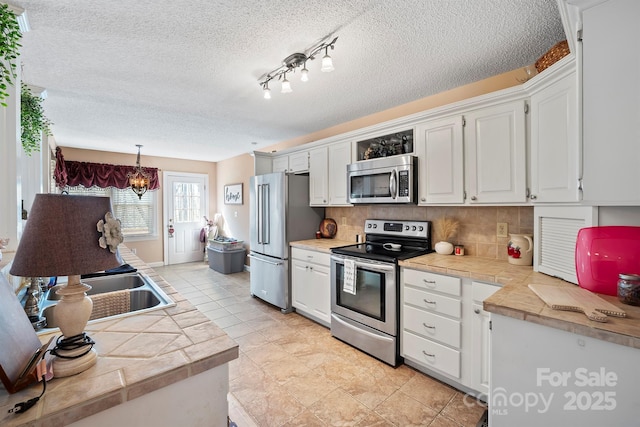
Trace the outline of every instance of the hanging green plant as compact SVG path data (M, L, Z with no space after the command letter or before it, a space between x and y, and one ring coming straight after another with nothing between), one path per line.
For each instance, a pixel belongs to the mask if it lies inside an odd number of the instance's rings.
M19 53L21 34L15 14L7 5L2 3L0 6L0 105L6 107L7 105L4 99L9 96L7 91L8 85L13 85L13 80L16 76L16 63Z
M32 152L39 152L43 134L48 135L52 135L50 128L51 122L44 114L44 110L41 104L42 98L33 94L26 84L22 83L21 88L21 139L23 148L26 154L30 156Z

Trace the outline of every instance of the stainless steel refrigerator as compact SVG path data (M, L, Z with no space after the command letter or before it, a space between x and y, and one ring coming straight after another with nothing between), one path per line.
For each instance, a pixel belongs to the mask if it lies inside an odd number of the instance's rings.
M309 177L304 175L290 175L281 172L250 177L250 257L251 261L250 280L250 293L280 308L285 313L291 311L291 291L289 261L290 253L289 242L313 238L324 216L324 208L309 208Z

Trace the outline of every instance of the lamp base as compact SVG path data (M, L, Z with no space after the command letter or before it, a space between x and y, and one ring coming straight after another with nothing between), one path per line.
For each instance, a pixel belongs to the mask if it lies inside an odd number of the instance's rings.
M68 359L57 356L53 358L53 371L54 377L58 378L71 376L83 372L93 366L97 360L97 353L95 349L91 349L89 352L79 357ZM85 351L84 349L76 349L74 350L58 350L58 353L69 357L73 357L74 353L78 353L78 350L80 354Z

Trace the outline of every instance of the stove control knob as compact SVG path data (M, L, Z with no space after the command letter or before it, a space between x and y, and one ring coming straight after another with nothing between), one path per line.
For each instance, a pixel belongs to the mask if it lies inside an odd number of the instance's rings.
M367 224L367 228L372 228L372 224Z
M377 228L377 224L373 224L373 228L376 229Z
M415 225L413 226L412 227L412 231L416 231L417 227Z
M410 226L408 224L406 227L405 225L405 230L408 231L410 230Z
M424 229L424 227L423 226L419 226L418 229L418 231L422 232Z

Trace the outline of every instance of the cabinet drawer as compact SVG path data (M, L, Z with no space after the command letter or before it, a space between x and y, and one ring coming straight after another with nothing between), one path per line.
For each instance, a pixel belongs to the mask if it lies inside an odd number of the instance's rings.
M461 279L459 278L415 270L405 269L403 271L403 283L409 285L430 291L435 291L457 296L461 296Z
M461 304L460 300L445 296L419 290L407 287L404 287L404 303L409 304L413 306L422 308L432 312L443 314L457 318L460 318L461 314Z
M297 248L292 248L292 258L308 262L324 265L328 267L330 266L330 254L309 250Z
M410 332L404 331L402 337L402 356L411 358L425 367L436 369L456 378L460 378L460 351L452 349L427 339L418 336Z
M456 348L460 348L461 344L461 326L460 321L450 319L409 306L405 305L402 307L403 313L403 328L407 330L430 339L438 341Z

